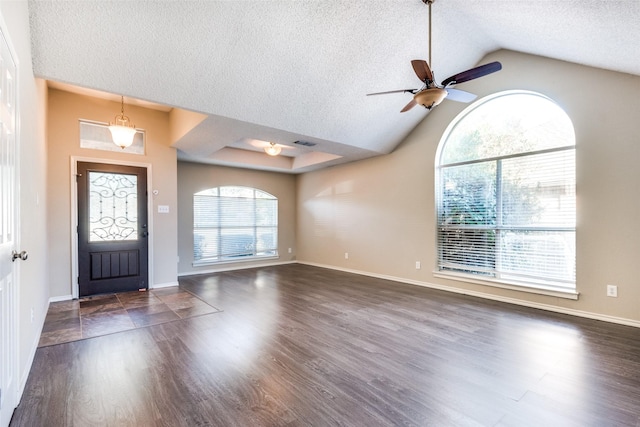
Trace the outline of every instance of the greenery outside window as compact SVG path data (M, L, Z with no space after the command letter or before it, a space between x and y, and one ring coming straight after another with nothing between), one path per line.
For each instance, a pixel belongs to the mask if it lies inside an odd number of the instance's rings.
M259 189L235 186L225 186L208 189L194 194L194 264L205 264L221 262L246 261L254 258L277 257L278 233L278 201L276 197Z
M572 123L566 113L550 99L532 92L511 91L497 94L477 102L464 111L449 127L442 140L436 160L436 170L438 270L471 277L563 292L575 292L575 226L576 222L575 161L575 137Z

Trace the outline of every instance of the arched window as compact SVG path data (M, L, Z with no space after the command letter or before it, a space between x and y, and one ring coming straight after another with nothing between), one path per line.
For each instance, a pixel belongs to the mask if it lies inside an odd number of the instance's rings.
M575 135L571 121L565 112L547 97L532 92L510 91L487 97L471 105L453 121L443 136L436 159L436 185L438 265L439 271L532 287L563 291L575 291L575 227L576 223L575 164Z
M205 190L194 194L194 264L236 261L244 261L251 258L277 256L278 234L278 201L276 197L259 189L234 186L224 186Z

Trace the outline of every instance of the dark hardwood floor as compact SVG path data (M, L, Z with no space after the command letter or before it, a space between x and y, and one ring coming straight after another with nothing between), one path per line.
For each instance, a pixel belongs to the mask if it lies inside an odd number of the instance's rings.
M20 404L10 425L15 426L407 426L640 426L640 329L557 314L319 268L296 264L188 277L180 279L180 287L224 311L39 349Z

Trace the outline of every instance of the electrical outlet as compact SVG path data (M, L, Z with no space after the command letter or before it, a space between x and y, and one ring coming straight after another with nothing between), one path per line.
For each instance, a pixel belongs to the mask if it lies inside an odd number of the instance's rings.
M292 248L288 248L288 253L291 254L292 252Z
M347 253L346 251L344 255L345 259L349 259L349 255L348 252Z
M610 297L617 297L617 290L618 292L617 286L613 285L607 285L607 296Z
M31 318L31 322L33 325L34 321L34 310L32 307L30 311Z
M416 261L415 266L416 270L420 270L421 268L421 263L420 261Z

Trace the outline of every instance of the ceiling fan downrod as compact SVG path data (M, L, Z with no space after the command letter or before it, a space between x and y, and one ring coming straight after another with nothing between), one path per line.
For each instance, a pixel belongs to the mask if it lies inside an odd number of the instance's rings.
M431 50L432 52L432 12L431 7L435 0L421 0L424 4L428 5L429 9L429 19L428 24L429 32L428 37L429 35L429 51L428 64L432 65Z

